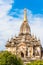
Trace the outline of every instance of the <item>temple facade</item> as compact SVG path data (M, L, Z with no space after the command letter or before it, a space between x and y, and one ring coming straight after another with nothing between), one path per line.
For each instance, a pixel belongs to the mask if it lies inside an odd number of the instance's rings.
M34 60L32 59L36 60L41 58L41 47L42 49L41 45L40 40L35 37L35 36L31 34L31 30L29 24L28 25L27 12L25 8L24 13L24 19L22 24L20 28L20 32L19 32L18 36L13 36L15 37L11 38L10 42L9 39L6 44L6 50L12 53L12 54L19 55L17 56L22 57L20 58L24 61Z

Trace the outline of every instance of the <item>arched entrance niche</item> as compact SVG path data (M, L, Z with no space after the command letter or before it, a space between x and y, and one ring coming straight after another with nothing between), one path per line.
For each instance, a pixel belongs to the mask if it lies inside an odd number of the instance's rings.
M24 54L21 50L21 56L23 59L24 55Z

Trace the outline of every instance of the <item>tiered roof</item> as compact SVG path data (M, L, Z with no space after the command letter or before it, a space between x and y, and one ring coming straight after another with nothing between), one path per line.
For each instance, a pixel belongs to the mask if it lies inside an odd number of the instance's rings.
M31 46L35 45L33 46L39 45L40 47L41 43L40 45L40 40L37 40L37 38L31 35L31 32L30 27L28 23L26 10L25 8L24 13L24 20L20 28L20 32L18 36L16 38L16 35L13 39L12 37L10 41L7 41L6 47L14 47L19 44L19 43L24 42L30 46Z

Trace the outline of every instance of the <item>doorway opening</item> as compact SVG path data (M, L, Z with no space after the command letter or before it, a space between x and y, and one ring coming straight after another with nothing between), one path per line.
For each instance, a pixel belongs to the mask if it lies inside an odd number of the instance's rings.
M22 51L21 53L21 57L24 57L24 53Z

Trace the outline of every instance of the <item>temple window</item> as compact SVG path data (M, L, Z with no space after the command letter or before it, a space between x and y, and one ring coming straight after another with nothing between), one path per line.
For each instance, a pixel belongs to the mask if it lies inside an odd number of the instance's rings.
M26 56L28 56L28 51L26 51Z

